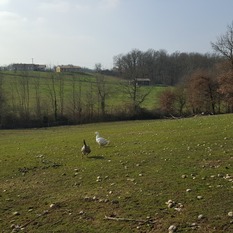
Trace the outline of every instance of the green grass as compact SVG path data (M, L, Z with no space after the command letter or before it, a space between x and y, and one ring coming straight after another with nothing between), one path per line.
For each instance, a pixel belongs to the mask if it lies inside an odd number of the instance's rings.
M12 232L12 225L23 227L22 232L32 233L43 232L69 232L73 233L82 232L125 232L168 232L168 227L173 224L177 226L177 232L193 232L202 233L209 232L224 233L233 231L232 217L228 216L228 212L233 211L232 195L233 191L233 114L225 115L200 117L178 120L135 121L91 124L86 125L25 130L0 130L0 226L1 232ZM108 139L112 142L106 148L99 148L95 141L94 131L99 131L101 135ZM80 151L84 137L93 150L89 156L82 158ZM177 203L174 207L168 208L166 202L170 199ZM205 217L200 220L196 219L201 213ZM196 223L196 230L192 229L192 223ZM105 216L116 218L112 220L105 219ZM180 210L175 207L180 207L179 203L183 204ZM122 221L130 218L133 221ZM51 209L50 204L56 204ZM116 221L117 217L123 219Z
M47 112L51 115L52 103L51 92L53 85L51 80L53 75L55 82L55 88L58 104L58 112L60 109L60 86L59 77L64 81L64 85L60 85L64 88L64 94L63 98L64 104L64 111L68 114L72 108L73 94L73 87L75 84L75 92L78 94L81 88L81 98L82 108L85 109L85 106L91 103L94 105L94 109L98 111L100 103L98 103L98 93L96 83L96 74L75 73L71 74L64 73L42 72L11 72L1 72L0 75L3 79L3 91L7 106L15 110L21 107L20 99L26 101L24 94L25 87L27 91L25 80L28 80L29 90L29 105L31 114L35 113L36 107L36 91L38 91L39 98L41 105L41 112ZM108 94L106 98L106 110L109 114L120 108L125 108L123 105L130 101L129 97L124 93L123 93L119 78L105 76L106 91ZM148 92L148 88L152 89L150 93L141 106L149 109L154 109L158 104L158 98L159 94L165 87L153 86L155 87L141 87L142 91ZM76 93L76 102L78 97ZM91 92L92 98L90 95Z

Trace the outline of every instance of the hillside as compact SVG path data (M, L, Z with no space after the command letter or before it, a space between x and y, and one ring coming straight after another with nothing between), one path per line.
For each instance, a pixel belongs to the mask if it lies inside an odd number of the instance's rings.
M3 124L10 125L17 125L19 120L26 128L26 122L30 122L38 127L46 118L48 122L54 122L63 121L71 123L75 123L92 122L102 118L105 115L121 115L126 113L132 100L131 93L119 78L91 73L65 73L43 72L2 72L0 76L2 83L1 87L3 95L4 105L3 109L4 113L2 118L4 119ZM165 87L151 86L143 86L138 89L138 99L143 93L150 92L140 106L149 110L155 109L158 104L158 95ZM123 119L127 117L125 115Z

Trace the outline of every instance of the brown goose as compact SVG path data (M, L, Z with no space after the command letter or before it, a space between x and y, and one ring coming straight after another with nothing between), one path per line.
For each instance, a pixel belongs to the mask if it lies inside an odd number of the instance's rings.
M91 151L90 146L86 144L85 140L83 140L83 144L84 144L81 149L82 155L88 155Z

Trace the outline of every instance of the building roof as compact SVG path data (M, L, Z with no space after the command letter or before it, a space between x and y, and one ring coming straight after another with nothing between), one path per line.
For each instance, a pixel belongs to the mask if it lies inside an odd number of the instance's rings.
M58 67L67 69L72 68L80 69L81 67L80 66L68 65L62 65L58 66Z
M148 78L136 78L138 79L134 79L137 81L152 81Z

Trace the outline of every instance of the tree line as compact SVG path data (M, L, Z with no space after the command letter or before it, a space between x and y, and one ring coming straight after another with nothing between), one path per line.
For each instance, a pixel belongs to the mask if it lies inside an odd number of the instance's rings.
M145 52L141 51L137 49L135 49L124 55L122 54L114 57L114 68L118 71L120 76L122 76L127 79L147 78L151 80L152 84L157 84L164 85L173 86L183 81L184 78L188 76L193 72L198 69L212 69L216 63L222 61L222 57L215 53L211 54L190 53L186 53L176 52L169 54L164 50L154 51L156 50L151 49Z
M218 37L216 42L210 42L215 53L211 54L187 53L183 53L175 52L170 55L164 50L157 51L149 50L145 52L135 49L124 55L115 56L114 61L115 67L122 77L128 80L136 80L139 78L149 78L155 84L159 84L173 86L173 88L167 89L160 95L160 105L159 109L161 114L168 115L176 115L180 116L194 114L204 114L229 113L233 112L233 20L232 24L227 26L226 33Z

